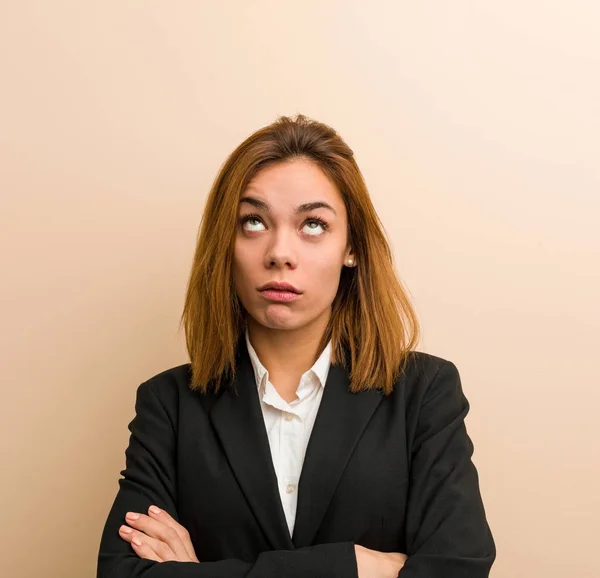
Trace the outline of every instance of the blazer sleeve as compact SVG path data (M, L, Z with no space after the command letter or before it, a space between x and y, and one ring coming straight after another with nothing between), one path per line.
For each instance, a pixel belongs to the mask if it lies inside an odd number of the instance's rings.
M120 472L119 488L103 528L98 555L97 578L322 578L358 578L356 557L353 542L323 544L292 550L275 550L261 553L254 562L232 559L201 563L171 561L161 562L140 558L129 544L121 538L118 531L128 511L146 512L152 503L165 510L178 522L176 466L176 417L170 408L176 404L163 404L149 382L144 382L136 389L135 416L128 426L131 433L126 451L126 468Z
M422 397L411 454L410 477L406 522L407 552L408 558L398 578L487 578L496 555L495 544L487 522L479 487L478 473L471 459L474 448L468 435L464 421L470 406L463 392L458 370L452 362L443 360Z

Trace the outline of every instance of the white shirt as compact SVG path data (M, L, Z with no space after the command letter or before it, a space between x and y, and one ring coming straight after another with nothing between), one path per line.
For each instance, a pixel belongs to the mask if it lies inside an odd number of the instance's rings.
M292 537L296 515L298 484L307 446L321 400L331 361L332 345L330 341L312 367L303 374L296 391L297 399L289 403L282 399L269 379L267 368L263 366L250 342L248 332L246 328L246 343L253 367L275 471L277 476L279 492L290 534Z

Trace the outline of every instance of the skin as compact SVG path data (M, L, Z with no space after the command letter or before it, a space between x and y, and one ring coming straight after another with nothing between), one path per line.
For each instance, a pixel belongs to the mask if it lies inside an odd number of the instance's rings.
M159 562L167 561L198 562L188 531L171 517L167 512L153 505L149 507L147 515L134 512L127 512L125 521L129 525L122 525L119 530L120 537L130 543L133 549L140 558L153 560Z
M342 267L357 265L347 238L347 213L340 191L314 163L299 159L267 167L257 173L241 196L255 198L255 204L240 200L234 253L233 272L235 289L248 314L248 329L251 341L261 361L269 371L269 378L282 398L289 402L296 399L296 390L302 374L310 368L320 353L318 345L331 315L331 306L338 289ZM153 512L151 506L146 514L139 514L135 520L127 513L126 524L120 527L120 536L131 544L138 556L160 562L172 560L198 562L189 533L165 511ZM377 551L355 544L355 550L359 578L396 578L408 556L401 553ZM303 293L296 301L285 303L269 301L257 289L269 281L286 281ZM330 206L296 213L297 206L320 201ZM255 206L256 200L265 203L269 208ZM251 214L257 215L251 219L239 222ZM315 218L325 221L326 227L318 223ZM349 266L348 259L355 262Z

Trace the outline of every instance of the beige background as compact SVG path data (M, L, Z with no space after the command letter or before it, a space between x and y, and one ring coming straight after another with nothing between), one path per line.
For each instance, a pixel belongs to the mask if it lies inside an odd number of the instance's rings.
M394 248L398 270L412 295L425 331L420 348L456 362L472 409L467 419L486 508L499 551L492 578L590 578L598 576L599 461L598 445L600 294L600 71L599 4L594 0L408 1L108 1L100 2L3 0L0 4L0 237L2 518L0 576L60 578L94 576L101 529L117 489L137 385L159 371L188 361L178 323L197 230L207 190L224 158L247 135L280 115L301 112L333 125L353 147Z

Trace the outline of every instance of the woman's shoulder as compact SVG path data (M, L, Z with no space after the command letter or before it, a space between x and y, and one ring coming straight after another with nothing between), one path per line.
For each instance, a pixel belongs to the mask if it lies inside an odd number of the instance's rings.
M414 378L423 378L432 377L439 372L441 368L446 368L451 369L456 367L453 362L443 357L434 354L416 350L411 350L407 355L403 373Z
M178 383L186 384L189 382L191 375L191 365L190 362L165 369L149 377L146 381L146 383L152 383L153 386L160 386L167 383L173 384Z
M417 350L412 350L407 353L394 388L396 394L401 392L410 397L422 397L431 386L437 381L452 382L460 381L457 367L452 361L438 355ZM162 405L176 405L185 397L199 395L190 388L192 374L191 363L185 363L165 369L151 376L142 383L138 389L142 391L148 390L151 395L156 396Z
M417 403L422 403L425 397L435 396L437 391L461 388L459 372L454 362L441 356L414 350L409 352L394 389L397 394L401 393L408 402Z
M419 351L412 351L408 359L404 371L396 382L395 392L395 403L401 403L407 416L408 421L419 419L430 419L436 422L438 414L441 422L448 413L465 416L469 408L469 403L464 393L458 368L454 362L441 356Z
M156 397L163 406L176 405L182 395L189 390L189 385L191 377L191 363L187 363L168 368L152 375L144 381L138 387L138 395L147 395Z

